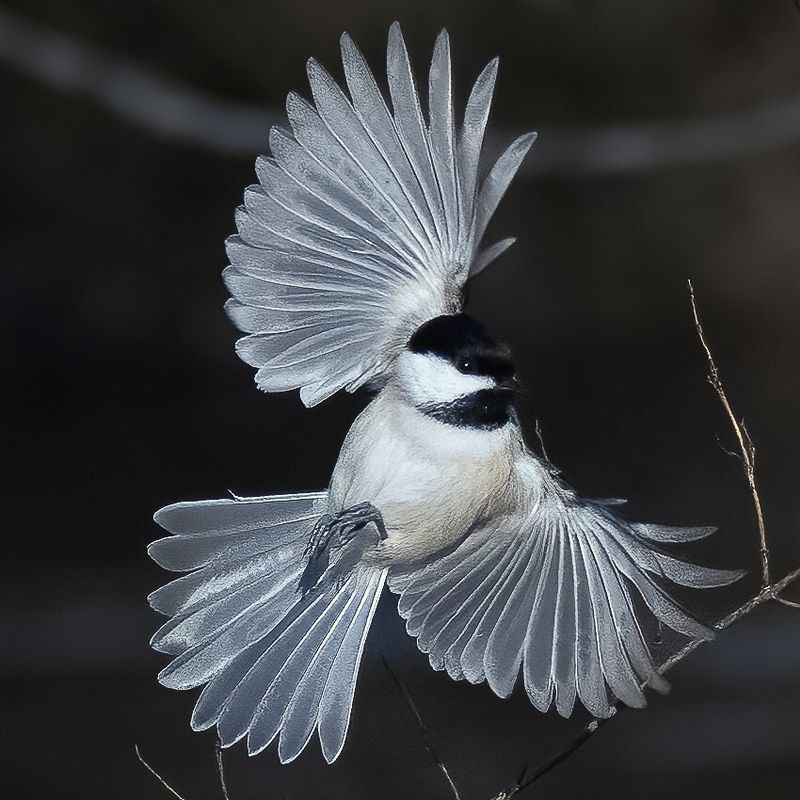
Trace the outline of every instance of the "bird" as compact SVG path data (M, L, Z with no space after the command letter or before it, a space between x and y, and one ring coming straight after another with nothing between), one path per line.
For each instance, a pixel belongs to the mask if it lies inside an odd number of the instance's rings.
M312 100L290 92L285 105L289 126L270 129L269 153L256 159L257 184L247 188L235 218L237 233L226 241L227 314L242 333L235 350L255 371L255 383L264 392L297 391L308 408L341 391L363 391L368 401L346 434L327 489L318 492L173 503L153 517L168 534L149 545L149 555L164 569L183 574L150 594L150 606L168 618L152 637L151 647L173 658L158 675L161 685L181 690L203 687L190 718L193 730L216 729L222 747L245 739L251 756L275 742L281 764L295 760L317 731L324 759L332 763L344 748L365 641L385 585L397 597L398 612L433 668L508 697L520 681L534 708L568 717L580 704L597 719L610 716L618 702L642 708L647 688L666 693L668 685L654 660L646 628L655 621L687 637L710 639L714 633L672 598L669 584L697 588L724 587L743 573L697 565L670 554L669 545L700 540L716 529L630 522L619 511L620 500L583 498L564 481L556 467L526 444L517 410L519 384L510 348L464 310L466 283L513 244L513 238L483 246L487 226L536 137L520 135L485 168L484 140L498 69L497 57L481 71L456 119L449 35L444 29L434 41L425 108L398 23L389 29L386 61L387 95L350 36L340 38L344 86L313 58L306 62Z

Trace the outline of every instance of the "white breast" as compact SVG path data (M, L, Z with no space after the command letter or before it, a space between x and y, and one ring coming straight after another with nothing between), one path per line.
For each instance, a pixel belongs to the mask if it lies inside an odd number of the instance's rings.
M518 430L513 423L492 431L457 428L426 416L404 402L391 386L386 388L355 421L343 445L330 486L331 511L338 511L361 502L370 502L381 511L390 537L372 554L376 560L385 564L408 563L422 559L459 541L476 521L503 510L509 502L509 478L515 452L522 446Z

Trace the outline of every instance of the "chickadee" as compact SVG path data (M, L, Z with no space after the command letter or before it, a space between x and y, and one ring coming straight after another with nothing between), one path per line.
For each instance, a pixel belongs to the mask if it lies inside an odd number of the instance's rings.
M389 106L358 49L346 33L340 42L348 95L315 60L307 62L313 105L293 93L287 99L290 130L271 129L270 154L256 161L259 184L248 188L236 216L238 233L227 241L228 314L245 335L236 345L242 360L257 368L256 383L265 392L299 389L303 402L311 407L337 392L372 384L378 391L347 434L327 492L177 503L157 511L154 520L172 535L150 544L149 553L164 569L188 573L150 594L151 606L170 618L152 638L152 647L175 658L158 676L163 685L184 690L205 685L190 720L196 731L216 726L224 747L246 737L249 754L259 753L277 737L280 762L295 760L317 729L325 759L332 763L343 749L364 643L384 584L399 596L398 611L433 667L508 697L520 673L533 706L569 716L578 700L596 717L608 716L615 697L633 707L645 706L644 686L666 691L638 618L639 597L657 620L686 636L708 639L713 634L676 604L663 589L664 580L688 587L718 587L734 581L741 573L695 566L665 553L661 544L698 540L714 530L631 523L616 514L613 501L582 499L525 445L514 408L515 374L509 349L461 311L463 285L513 243L510 239L479 249L487 225L535 136L519 136L479 180L479 161L498 65L492 60L476 80L459 125L454 118L449 40L444 30L436 40L429 76L427 116L423 113L402 34L396 23L390 28L387 59Z

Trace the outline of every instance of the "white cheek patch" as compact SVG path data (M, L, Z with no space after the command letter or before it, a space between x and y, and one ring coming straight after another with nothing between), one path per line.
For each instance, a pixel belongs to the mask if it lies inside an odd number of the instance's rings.
M397 382L401 389L415 406L434 403L447 403L480 390L494 388L497 383L490 377L486 376L460 373L448 360L429 354L422 354L405 351L398 358L395 375Z

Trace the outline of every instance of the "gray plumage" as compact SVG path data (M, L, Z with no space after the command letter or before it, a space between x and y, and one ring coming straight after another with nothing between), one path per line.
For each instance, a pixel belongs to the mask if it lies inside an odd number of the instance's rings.
M353 390L386 372L413 332L427 320L459 309L461 289L472 272L482 269L512 242L508 239L476 256L484 230L535 136L520 136L499 158L483 181L479 182L478 165L497 69L496 59L483 71L472 91L462 125L457 132L453 112L449 42L445 31L437 38L429 78L429 117L426 125L403 37L395 24L390 31L387 64L391 111L359 51L346 33L342 38L342 58L350 98L314 59L307 68L314 106L292 92L286 102L291 131L272 129L269 155L257 160L258 185L246 189L244 206L235 214L238 233L226 243L230 263L223 276L232 296L226 307L235 324L248 334L236 344L241 359L258 368L255 382L267 392L300 388L303 401L312 406L342 388Z
M313 104L292 93L286 102L290 130L272 129L269 155L257 159L258 185L247 188L227 250L228 314L245 335L236 352L256 369L256 382L265 392L298 389L306 406L369 383L378 391L347 433L327 492L182 503L164 507L154 518L170 535L151 544L149 554L165 569L187 573L149 595L152 607L169 618L153 636L152 647L174 658L158 675L163 685L178 689L203 687L190 723L197 731L215 726L225 747L246 737L249 754L259 753L277 738L280 761L296 759L317 729L325 759L337 759L344 745L364 643L385 582L399 596L398 611L433 667L475 684L484 681L502 698L511 694L519 676L534 707L568 716L578 701L599 718L608 715L615 698L638 708L645 704L644 687L666 691L641 624L642 609L685 637L708 638L713 634L669 597L666 583L695 588L724 586L741 573L691 565L668 554L662 547L707 537L713 528L682 528L627 522L616 511L622 500L583 500L525 445L513 405L514 373L509 350L461 312L465 282L508 248L513 238L480 248L488 224L534 138L530 133L513 141L481 178L479 166L498 63L494 58L479 75L459 121L453 103L449 39L443 31L436 41L427 83L427 112L423 111L404 41L397 24L390 29L387 56L388 102L351 38L340 41L347 94L314 59L307 63Z
M330 584L322 591L300 599L297 589L307 535L326 494L277 496L259 500L228 500L181 503L163 508L155 520L174 535L152 543L149 555L164 568L178 571L195 570L149 595L150 604L172 618L155 633L150 644L157 650L177 656L158 676L162 685L186 690L206 683L192 717L192 727L199 731L217 724L222 743L227 746L247 735L249 753L261 752L280 731L279 756L284 763L293 760L305 746L315 729L319 727L325 758L332 762L344 744L363 645L385 578L385 570L360 569L352 572L341 586Z
M510 695L521 669L530 701L543 712L553 704L564 717L570 715L577 695L590 713L603 718L610 713L611 701L604 685L628 705L639 707L646 705L640 684L663 692L668 686L653 662L635 612L630 587L634 588L657 618L674 630L694 638L709 639L713 634L672 601L654 577L697 588L721 587L739 578L740 572L702 567L679 561L654 548L647 526L628 524L603 507L580 499L552 475L543 478L541 472L526 484L541 489L538 498L533 493L527 513L500 517L470 534L454 551L432 563L392 571L388 586L400 596L398 610L434 669L447 671L451 677L479 684L484 679L501 698ZM687 541L711 534L714 528L669 528L670 541ZM540 470L532 459L520 470Z

